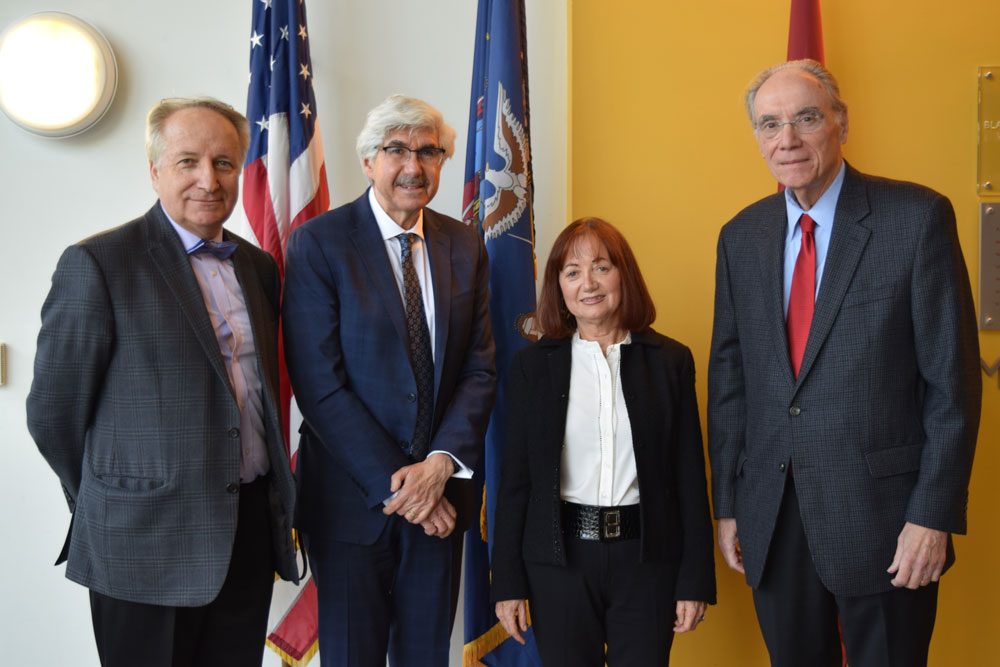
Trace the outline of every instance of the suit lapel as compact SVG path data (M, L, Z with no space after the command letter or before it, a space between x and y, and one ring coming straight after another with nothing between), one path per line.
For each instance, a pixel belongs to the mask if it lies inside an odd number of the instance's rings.
M424 208L423 229L432 276L435 313L435 396L440 384L447 347L451 300L451 262L450 237L442 231L439 220L434 212Z
M352 240L358 253L362 260L375 287L377 296L385 308L408 354L409 346L405 318L405 306L402 299L386 253L386 247L368 200L368 191L353 202L353 218L355 226Z
M205 305L204 298L179 238L158 203L144 216L147 227L147 249L151 263L155 266L174 295L190 324L212 367L233 394L233 390L221 354L218 342Z
M837 205L833 230L813 318L798 380L799 385L804 380L820 351L835 321L845 294L855 274L858 264L869 239L871 230L862 223L870 211L863 177L848 165L842 190Z
M781 367L790 387L796 382L790 365L783 295L783 280L784 244L787 231L787 213L784 194L771 196L763 215L764 231L758 247L762 292L769 331L768 336L775 346L775 358L787 360Z
M256 273L252 260L244 248L238 247L232 257L235 273L243 293L244 300L248 313L262 378L271 395L271 401L277 406L279 388L271 385L271 375L265 371L272 365L271 353L277 349L277 341L272 340L266 324L272 316L268 312L268 302ZM224 229L224 241L235 241Z

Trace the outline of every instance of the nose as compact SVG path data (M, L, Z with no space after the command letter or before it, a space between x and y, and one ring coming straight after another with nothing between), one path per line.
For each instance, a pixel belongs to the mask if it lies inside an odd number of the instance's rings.
M593 271L588 269L584 271L583 276L583 289L590 291L596 289L598 284L595 278L595 275Z
M197 176L197 186L208 192L212 192L218 187L219 179L214 165L210 161L199 165Z
M785 123L780 129L777 139L780 147L795 147L801 143L801 138L797 130L797 127L792 123Z

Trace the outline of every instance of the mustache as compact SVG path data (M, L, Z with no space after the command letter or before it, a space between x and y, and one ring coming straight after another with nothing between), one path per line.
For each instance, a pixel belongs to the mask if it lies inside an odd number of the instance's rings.
M415 176L401 176L395 180L395 185L402 186L417 186L426 188L428 184L427 179Z

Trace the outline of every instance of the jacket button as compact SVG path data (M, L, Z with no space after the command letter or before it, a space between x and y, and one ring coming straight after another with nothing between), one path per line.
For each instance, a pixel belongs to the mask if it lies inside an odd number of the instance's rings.
M400 440L399 443L400 447L405 450L409 447L409 443L405 440Z
M229 437L234 438L238 438L240 434L240 432L238 428L234 427L230 429L228 433Z
M799 416L801 412L801 409L797 406L792 406L789 410L789 414L792 416Z
M239 490L239 484L235 482L231 482L227 485L226 490L230 493L236 494Z
M416 400L416 396L415 394L411 392L412 393L408 393L406 397L408 401L412 403Z
M779 470L783 473L786 469L786 465L785 463L781 463L779 466Z

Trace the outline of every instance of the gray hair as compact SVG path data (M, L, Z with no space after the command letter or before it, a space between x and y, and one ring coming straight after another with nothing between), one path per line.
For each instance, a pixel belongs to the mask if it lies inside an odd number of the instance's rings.
M210 97L197 97L193 98L165 98L151 108L146 118L146 138L145 147L147 159L157 167L166 145L162 132L163 125L170 116L179 111L190 108L204 108L217 112L228 120L237 130L240 151L239 162L242 166L250 143L249 122L242 114L229 105Z
M363 166L365 160L374 160L387 135L396 130L407 130L411 133L420 130L435 130L438 134L440 146L445 150L445 160L454 154L455 129L446 123L440 111L422 100L399 94L390 96L367 114L366 121L356 140L356 152Z
M801 59L788 61L771 67L761 72L750 82L745 95L745 106L752 125L756 130L756 120L754 116L754 107L756 95L763 84L772 76L781 71L789 69L799 70L808 74L817 79L827 92L831 100L833 110L837 115L838 122L842 124L844 116L847 111L847 105L840 96L839 86L834 76L823 64L811 59Z

